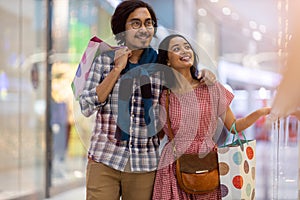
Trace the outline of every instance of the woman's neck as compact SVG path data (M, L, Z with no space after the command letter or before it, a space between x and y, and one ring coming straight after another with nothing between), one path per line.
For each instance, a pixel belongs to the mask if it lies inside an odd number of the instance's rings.
M200 82L199 81L194 79L191 74L190 71L191 70L183 70L174 74L177 80L177 84L175 89L174 87L175 92L182 93L184 93L192 90L198 86Z

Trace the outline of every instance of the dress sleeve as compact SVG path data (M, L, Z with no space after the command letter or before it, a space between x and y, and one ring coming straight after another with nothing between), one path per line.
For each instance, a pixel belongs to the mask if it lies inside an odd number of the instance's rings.
M82 114L87 117L89 117L90 116L102 106L106 104L106 102L101 103L98 101L98 97L96 92L96 88L103 80L103 75L104 65L107 64L102 61L108 59L103 57L106 57L102 55L97 57L96 57L92 65L89 75L82 93L79 98L79 102L81 109Z
M219 92L219 101L218 112L218 116L222 115L227 109L230 105L234 97L234 95L221 84L219 83L217 83L217 87Z

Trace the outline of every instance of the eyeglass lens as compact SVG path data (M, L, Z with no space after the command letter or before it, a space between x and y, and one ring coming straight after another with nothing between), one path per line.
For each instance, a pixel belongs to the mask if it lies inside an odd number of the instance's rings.
M133 20L128 23L131 24L132 28L136 29L141 28L142 24L143 23L139 20ZM155 23L153 20L149 19L150 20L147 20L144 22L144 26L147 28L153 28L153 27Z

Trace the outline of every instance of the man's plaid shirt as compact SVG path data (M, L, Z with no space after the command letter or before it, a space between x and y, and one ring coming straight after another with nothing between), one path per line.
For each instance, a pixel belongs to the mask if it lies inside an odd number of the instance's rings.
M95 59L83 92L79 101L82 113L87 117L96 112L95 126L92 132L91 142L88 154L88 156L97 162L100 162L117 170L123 171L128 160L130 158L131 172L144 172L156 170L159 157L159 139L157 135L151 137L147 137L147 127L144 120L144 111L140 87L137 87L137 82L134 78L133 89L134 93L131 97L129 105L130 105L130 137L129 141L117 141L115 138L117 116L118 94L120 76L112 91L104 103L99 103L96 91L96 87L109 73L114 68L113 59L106 55L101 55ZM158 107L160 94L162 90L161 76L160 72L156 72L150 75L151 87L153 98L153 102L154 114L157 120L155 120L155 125L158 126L159 106Z

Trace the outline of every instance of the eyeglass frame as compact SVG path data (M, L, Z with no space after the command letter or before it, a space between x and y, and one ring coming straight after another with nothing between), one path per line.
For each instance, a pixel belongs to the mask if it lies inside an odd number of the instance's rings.
M145 22L143 24L142 21L138 19L133 19L130 21L126 23L128 24L134 29L139 29L143 26L141 25L144 24L144 25L146 29L150 29L154 28L155 22L154 20L150 19L145 20ZM139 22L139 25L135 27L135 26L132 24L136 22ZM150 26L150 23L149 26L148 26L145 24L149 22L152 22Z

